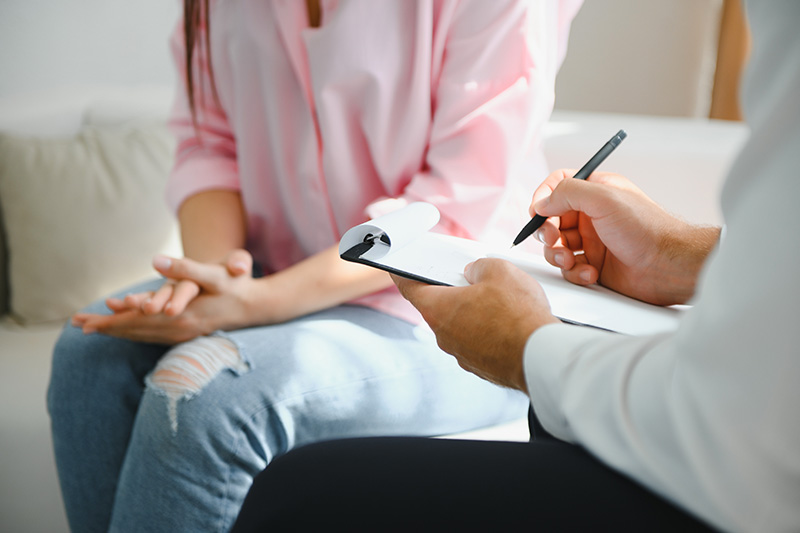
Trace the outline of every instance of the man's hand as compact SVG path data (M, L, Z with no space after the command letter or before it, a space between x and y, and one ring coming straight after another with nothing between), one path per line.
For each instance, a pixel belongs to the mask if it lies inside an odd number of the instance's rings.
M536 234L545 244L545 258L552 264L561 268L566 280L582 285L598 283L623 294L656 305L685 304L693 295L698 275L706 258L718 240L719 228L693 226L669 214L623 176L604 172L595 172L585 181L572 179L573 171L560 170L551 174L534 193L530 212L550 217Z
M393 275L393 279L403 295L417 308L435 333L439 346L445 351L455 356L461 367L491 382L527 392L523 366L524 347L532 332L546 324L560 322L553 316L541 286L532 278L506 261L498 259L481 259L467 266L465 276L471 285L464 287L446 287L423 284Z

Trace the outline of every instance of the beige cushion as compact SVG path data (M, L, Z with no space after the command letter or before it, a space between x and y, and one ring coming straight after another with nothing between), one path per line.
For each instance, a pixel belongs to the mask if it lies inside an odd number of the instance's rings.
M86 126L75 137L54 139L34 138L0 134L0 206L3 212L8 260L8 283L12 316L24 324L66 319L74 312L91 302L136 281L156 275L151 266L152 255L160 252L179 253L176 222L165 206L163 192L173 156L174 141L163 123L154 121L131 123L110 127Z

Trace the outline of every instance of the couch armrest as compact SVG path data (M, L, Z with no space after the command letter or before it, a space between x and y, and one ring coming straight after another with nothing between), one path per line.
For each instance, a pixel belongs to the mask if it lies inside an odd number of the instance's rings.
M2 209L0 207L0 318L8 312L9 306L8 277L7 254L6 243Z

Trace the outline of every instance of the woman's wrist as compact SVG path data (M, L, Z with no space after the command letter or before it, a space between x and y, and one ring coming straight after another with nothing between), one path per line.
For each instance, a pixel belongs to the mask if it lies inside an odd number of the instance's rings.
M387 273L365 266L343 261L338 254L338 247L331 247L277 273L254 280L253 290L244 295L245 307L252 318L251 323L265 324L283 322L344 303L364 295L376 292L394 286Z
M241 296L244 310L244 323L242 327L257 326L284 322L300 316L295 311L292 304L295 300L288 294L291 290L286 283L281 283L272 274L259 278L254 278L246 292Z

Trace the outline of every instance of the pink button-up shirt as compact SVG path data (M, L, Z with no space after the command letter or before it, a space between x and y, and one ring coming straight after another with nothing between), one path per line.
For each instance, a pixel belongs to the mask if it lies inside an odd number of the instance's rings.
M178 138L177 159L166 191L169 204L176 210L185 199L204 190L240 190L248 221L247 247L268 273L278 271L335 244L348 228L411 201L423 200L438 206L443 218L438 231L479 239L510 241L528 217L526 209L535 186L546 174L542 160L530 154L537 149L539 133L553 106L555 75L565 52L569 24L580 1L466 0L322 0L322 27L309 28L305 2L297 0L212 0L210 14L212 67L219 100L213 98L206 66L195 62L196 81L207 88L196 92L198 134L193 127L183 83L178 89L170 125ZM421 318L393 288L354 301L417 323ZM171 43L180 72L185 58L181 23ZM530 160L542 165L538 172L530 172Z

